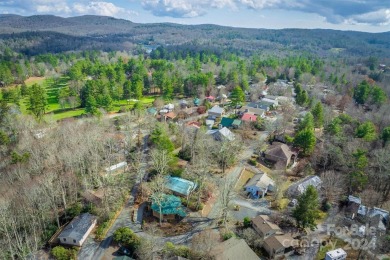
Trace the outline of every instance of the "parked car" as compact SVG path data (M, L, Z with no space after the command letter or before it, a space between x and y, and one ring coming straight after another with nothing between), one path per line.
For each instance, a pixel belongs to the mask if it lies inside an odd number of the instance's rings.
M119 246L121 247L117 250L117 254L121 255L122 256L132 256L132 252L130 250L123 246Z

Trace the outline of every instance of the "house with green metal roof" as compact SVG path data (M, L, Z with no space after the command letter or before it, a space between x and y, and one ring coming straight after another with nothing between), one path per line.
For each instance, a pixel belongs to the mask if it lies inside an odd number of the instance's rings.
M240 119L235 119L232 124L233 128L239 128L241 126L242 122Z
M166 185L167 189L171 190L174 194L187 197L191 192L195 190L197 186L194 182L184 179L177 177L168 177L168 179Z
M228 128L232 127L233 121L234 123L234 119L233 118L223 117L221 120L220 124L222 127L226 127Z
M242 122L240 121L242 120L230 118L225 117L224 116L221 120L220 124L222 128L224 127L231 128L233 128L231 127L236 128L240 127Z
M163 200L161 204L161 212L163 216L163 219L170 219L168 220L176 219L176 217L182 217L182 218L186 217L187 213L186 214L185 209L183 206L179 197L172 195L164 194ZM153 214L154 217L160 218L160 209L159 205L152 200L152 204L151 207Z

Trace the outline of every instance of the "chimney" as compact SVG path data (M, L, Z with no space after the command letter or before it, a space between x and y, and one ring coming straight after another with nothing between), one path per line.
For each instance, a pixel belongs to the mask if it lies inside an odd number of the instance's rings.
M259 107L257 103L255 107L258 108Z

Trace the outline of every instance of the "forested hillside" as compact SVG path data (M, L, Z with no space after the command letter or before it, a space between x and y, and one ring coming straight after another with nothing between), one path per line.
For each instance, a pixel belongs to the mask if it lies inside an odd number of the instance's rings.
M0 20L0 44L4 45L28 55L32 55L49 52L56 52L91 49L108 50L118 50L135 49L134 44L185 46L189 45L204 49L218 49L248 55L255 52L271 53L308 52L324 56L334 55L351 56L389 56L390 42L390 33L371 33L325 30L288 29L280 30L254 29L235 28L212 25L198 25L194 26L173 24L136 24L129 21L107 17L87 16L64 18L53 16L37 16L25 17L13 15L1 15Z

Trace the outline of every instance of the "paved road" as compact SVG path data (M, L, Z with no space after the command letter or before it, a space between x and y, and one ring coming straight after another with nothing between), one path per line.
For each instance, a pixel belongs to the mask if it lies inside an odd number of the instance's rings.
M90 237L81 250L79 254L79 259L86 260L99 260L103 258L105 252L109 247L113 239L112 236L114 232L117 228L125 226L130 228L141 237L148 238L152 236L144 232L141 229L142 211L143 213L142 206L139 210L137 216L137 220L134 224L131 220L131 209L134 203L133 197L137 190L137 185L135 185L132 191L132 198L127 203L114 223L108 232L106 238L99 244ZM217 200L211 210L211 211L207 217L199 217L195 216L186 218L186 221L192 223L193 227L191 231L182 235L170 237L163 237L159 238L159 243L162 245L167 242L171 242L175 244L187 244L191 241L192 236L208 227L216 228L216 220L220 212L220 202ZM247 148L239 157L240 162L238 166L228 170L227 173L228 178L232 178L238 180L239 175L241 172L246 161L252 154L253 150ZM245 207L252 211L256 212L256 215L265 211L262 207L260 210L256 207L256 202L250 203L244 200L241 201L236 199L235 202L241 203ZM222 180L216 184L220 186L223 182ZM144 155L143 160L146 161L146 155ZM147 167L147 163L144 163L145 167Z

